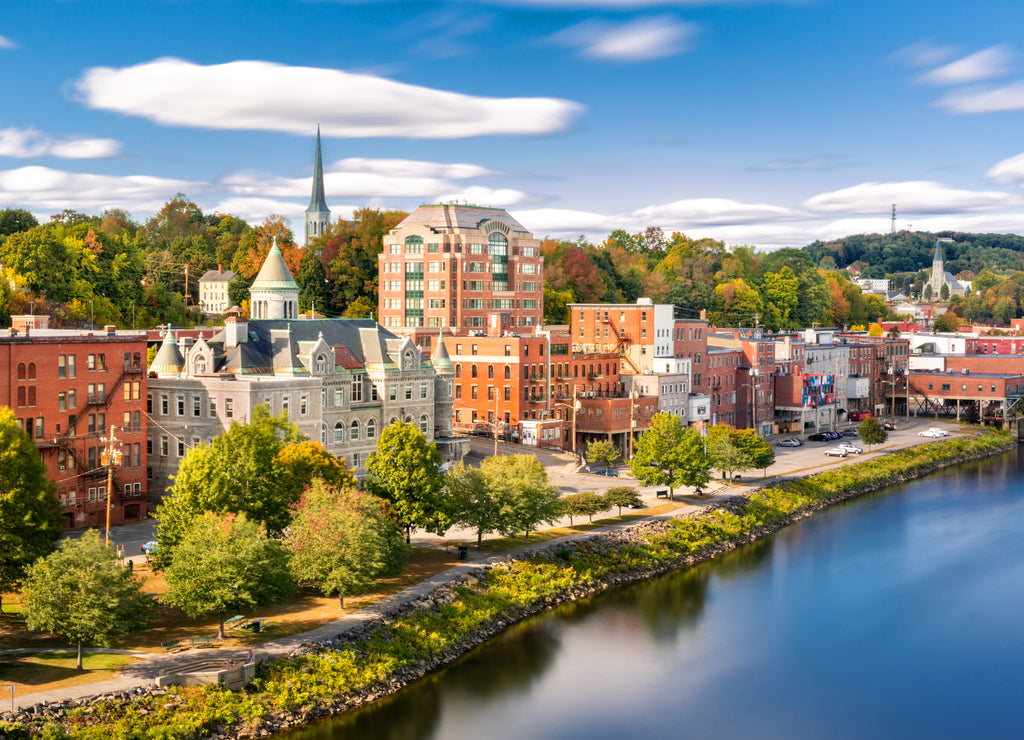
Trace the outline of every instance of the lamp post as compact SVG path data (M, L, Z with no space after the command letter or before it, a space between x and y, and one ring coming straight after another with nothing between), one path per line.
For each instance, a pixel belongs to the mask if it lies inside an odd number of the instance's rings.
M107 446L102 455L102 462L107 468L106 514L105 525L105 545L109 547L112 503L113 477L114 466L121 464L122 454L120 447L120 442L115 435L115 428L112 424L108 437L101 437L101 441Z
M890 364L887 369L887 372L890 378L891 390L891 414L893 425L895 422L895 393L896 369L894 365Z
M750 389L750 398L749 411L750 421L748 427L749 429L753 430L755 426L756 413L755 410L755 401L756 397L755 392L755 386L760 373L757 368L751 368L749 374L751 379L751 383L743 385L748 385Z

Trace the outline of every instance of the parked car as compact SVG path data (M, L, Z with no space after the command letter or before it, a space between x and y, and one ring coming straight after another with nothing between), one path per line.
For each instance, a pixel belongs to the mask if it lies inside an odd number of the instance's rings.
M820 442L821 441L828 441L832 438L826 435L828 434L824 432L818 432L810 435L806 438L810 441Z
M825 456L841 457L845 458L850 454L849 450L843 447L835 447L824 451Z
M936 432L943 436L949 436L949 433L947 431L937 427L932 427L927 431Z
M850 428L843 431L842 434L845 437L859 437L859 431L853 428Z
M828 439L835 440L841 439L843 435L837 431L829 431L824 433L830 438Z
M787 447L796 447L803 446L803 441L799 439L795 438L786 438L788 439L783 439L776 442L776 446Z
M588 465L585 469L588 473L610 477L619 477L619 473L618 470L609 468L593 468Z
M883 429L887 431L895 431L897 428L895 424L891 422L886 422L882 424Z
M949 435L941 430L929 429L918 433L918 436L924 437L935 438L942 438Z
M864 450L850 442L844 441L838 446L841 448L846 450L852 454L861 454Z

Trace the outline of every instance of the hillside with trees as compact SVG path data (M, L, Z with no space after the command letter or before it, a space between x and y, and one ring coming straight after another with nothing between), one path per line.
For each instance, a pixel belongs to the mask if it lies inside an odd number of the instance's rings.
M184 327L206 319L197 310L199 276L220 264L236 273L229 286L230 301L246 310L248 290L275 238L300 288L300 309L328 316L367 317L376 314L378 291L377 265L385 234L408 215L398 210L357 209L350 220L339 219L307 248L298 245L284 218L272 215L258 227L230 214L208 213L179 193L145 223L137 223L125 212L114 208L94 217L67 210L42 225L25 209L0 209L0 322L13 313L48 313L58 327L119 326L148 328L165 322ZM640 233L613 230L603 241L543 239L540 249L545 261L545 321L550 324L568 323L568 305L575 302L633 302L641 296L676 305L677 317L697 317L703 309L713 324L785 330L814 325L862 327L887 316L888 309L880 297L862 293L849 276L892 279L895 290L920 298L931 264L936 238L952 238L943 246L946 270L975 283L983 295L953 300L950 320L1006 322L1022 313L1024 298L1024 238L1016 235L909 232L857 235L762 253L751 247L648 228ZM185 299L186 265L189 277L188 306Z

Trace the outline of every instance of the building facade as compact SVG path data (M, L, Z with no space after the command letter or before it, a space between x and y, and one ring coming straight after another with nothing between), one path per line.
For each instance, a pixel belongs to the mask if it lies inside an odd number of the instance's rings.
M147 390L145 333L117 333L112 326L98 332L54 330L19 331L12 329L0 337L0 374L10 380L0 387L0 404L11 408L27 433L34 439L49 477L56 483L65 527L106 526L108 500L112 525L147 517L147 447L148 423L144 406ZM113 467L113 491L107 492L108 473L104 452L112 430L123 454L122 465Z
M208 314L222 314L231 308L231 304L228 291L230 281L236 274L230 270L224 270L222 265L218 265L217 270L209 270L200 277L199 284L200 310Z
M411 335L417 342L436 335L441 328L456 335L485 332L496 336L505 332L528 333L543 323L543 262L539 252L539 241L503 209L451 204L422 205L387 234L379 260L379 321L392 332Z

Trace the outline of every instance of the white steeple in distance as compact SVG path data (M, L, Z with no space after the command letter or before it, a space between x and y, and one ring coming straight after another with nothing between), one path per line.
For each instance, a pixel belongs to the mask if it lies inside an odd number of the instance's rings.
M318 125L317 131L314 170L310 206L306 209L305 224L305 238L304 245L308 246L310 240L322 236L330 223L330 211L326 205L323 178L323 170L320 137L320 130Z
M271 248L261 269L250 289L251 317L255 319L297 319L299 288L292 276L284 260L275 236Z

